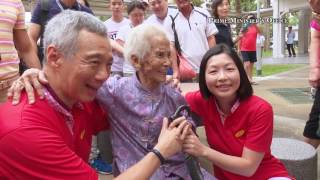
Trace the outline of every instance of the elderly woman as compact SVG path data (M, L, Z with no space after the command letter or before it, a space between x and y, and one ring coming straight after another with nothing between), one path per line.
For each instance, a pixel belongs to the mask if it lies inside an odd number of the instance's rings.
M124 54L126 59L130 61L133 66L136 70L136 74L130 77L125 77L115 76L108 79L98 91L97 99L101 102L102 107L106 109L109 113L112 132L111 133L114 162L114 175L116 176L136 163L148 153L155 145L160 132L163 118L172 115L179 106L187 104L180 92L169 85L165 85L167 69L170 67L170 44L164 31L155 26L149 25L140 25L133 29L125 43L124 48ZM191 179L185 162L183 153L179 153L167 160L170 162L163 165L153 174L152 179L156 180L163 179ZM204 179L215 179L215 178L202 169Z

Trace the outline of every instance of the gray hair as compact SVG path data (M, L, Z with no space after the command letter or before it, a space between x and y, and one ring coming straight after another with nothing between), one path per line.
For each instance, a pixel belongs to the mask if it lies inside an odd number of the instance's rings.
M78 41L78 36L80 31L84 29L90 32L95 33L104 37L107 37L107 30L105 26L99 19L88 13L84 12L68 10L64 10L64 11L60 13L51 19L46 26L44 34L44 57L46 57L46 50L48 46L53 44L58 50L60 52L67 58L69 58L76 53Z
M125 40L124 49L124 54L125 60L131 62L131 56L133 55L138 56L139 60L143 60L144 57L151 49L150 41L152 37L157 36L163 36L167 39L168 39L164 30L160 26L156 25L145 24L141 24L132 29L132 30L129 34L127 40Z

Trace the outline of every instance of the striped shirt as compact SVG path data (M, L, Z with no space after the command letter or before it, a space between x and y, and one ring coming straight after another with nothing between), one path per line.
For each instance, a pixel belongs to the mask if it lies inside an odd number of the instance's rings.
M14 45L13 36L13 29L26 29L24 18L25 13L23 5L21 0L0 0L0 58L1 56L0 65L0 80L4 80L18 75L19 71L19 58L16 50Z

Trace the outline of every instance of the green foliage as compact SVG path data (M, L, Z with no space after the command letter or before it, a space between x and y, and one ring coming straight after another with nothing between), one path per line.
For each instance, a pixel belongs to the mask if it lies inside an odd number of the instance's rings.
M265 64L267 65L262 65L262 76L267 76L277 74L283 72L289 71L295 69L305 66L307 65L299 64ZM255 77L256 75L256 73L254 69L253 74ZM255 70L255 67L254 68Z
M202 3L203 5L203 1L201 0L192 0L192 4L195 6L200 7L201 5Z
M240 1L241 7L241 12L252 11L256 10L257 3L256 5L256 0L230 0L231 9L234 10L236 10L236 1Z
M286 18L288 19L289 23L288 24L289 26L293 26L298 25L299 21L298 13L295 12L293 13L286 14Z

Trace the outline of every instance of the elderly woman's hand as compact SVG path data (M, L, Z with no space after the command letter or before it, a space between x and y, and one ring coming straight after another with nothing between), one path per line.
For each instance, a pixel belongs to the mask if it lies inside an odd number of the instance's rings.
M183 145L183 151L187 153L195 156L198 157L200 156L203 157L206 155L207 149L210 148L201 143L199 139L195 134L193 131L189 130L188 134L185 139Z
M167 118L165 118L164 117L163 124L160 135L158 139L158 142L155 148L160 151L160 152L165 159L166 159L175 154L181 151L182 147L183 140L184 140L190 128L190 124L188 123L184 117L179 117L181 118L178 118L169 125L169 122Z
M12 104L18 104L20 100L21 92L24 88L26 90L28 98L30 104L34 103L35 99L34 93L34 89L36 89L36 91L40 98L42 99L44 96L43 86L39 83L47 84L48 83L45 77L44 72L38 69L32 68L27 70L12 84L12 85L9 89L7 94L9 98L12 98Z

